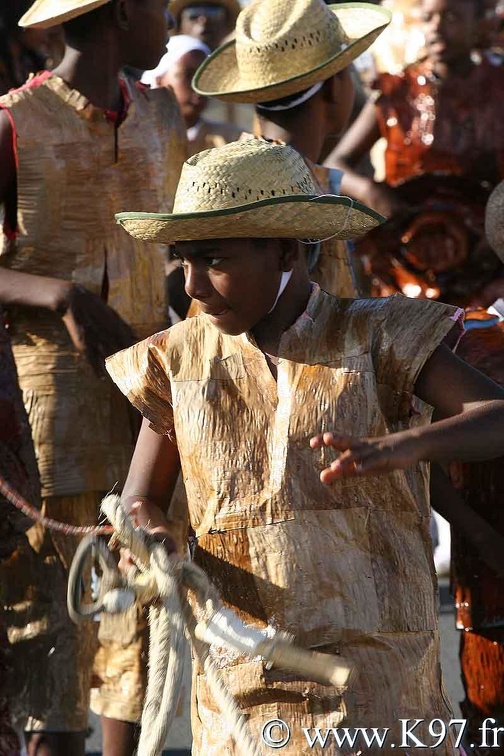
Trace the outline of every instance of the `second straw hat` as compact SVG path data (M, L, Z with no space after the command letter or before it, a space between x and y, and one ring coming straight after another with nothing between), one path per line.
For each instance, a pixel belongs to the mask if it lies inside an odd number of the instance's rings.
M36 0L19 21L19 26L24 27L49 28L61 24L79 16L89 12L111 1L109 0Z
M242 103L254 103L271 101L299 92L327 79L344 68L369 47L391 20L391 13L381 6L356 2L327 6L323 0L256 0L243 9L237 19L235 39L219 47L199 68L193 80L194 89L201 94Z

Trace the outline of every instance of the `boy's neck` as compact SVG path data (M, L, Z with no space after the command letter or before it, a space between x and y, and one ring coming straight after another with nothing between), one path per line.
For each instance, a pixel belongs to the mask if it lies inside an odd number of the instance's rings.
M99 108L118 111L121 103L121 92L118 80L118 76L121 68L117 48L110 39L100 39L79 44L79 49L66 44L64 57L53 73L63 79L70 87L86 97L92 104Z
M272 313L266 317L251 330L259 349L263 352L273 356L277 355L283 333L291 327L306 309L312 289L312 285L305 270L294 268L293 274L283 294L278 301Z
M282 141L296 149L302 155L316 164L320 156L325 139L325 135L321 126L307 111L306 117L300 117L287 126L275 123L265 115L259 116L259 126L261 136L267 139Z

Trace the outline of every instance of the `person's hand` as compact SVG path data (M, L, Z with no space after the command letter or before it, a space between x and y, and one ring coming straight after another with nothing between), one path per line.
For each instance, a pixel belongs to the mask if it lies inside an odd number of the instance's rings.
M398 195L385 183L370 181L369 186L367 190L365 199L367 204L373 209L389 219L407 212L409 208L408 204L398 197Z
M111 308L97 295L92 293L83 287L74 285L65 281L53 281L53 304L52 309L61 314L63 322L76 349L87 357L93 368L99 374L105 374L105 358L116 352L128 347L135 343L135 336L130 326Z
M421 449L418 436L409 431L405 431L387 436L372 438L359 438L341 435L329 432L313 437L309 442L312 449L327 447L333 448L340 452L339 456L330 466L321 472L320 478L323 483L330 484L342 477L366 477L390 472L397 469L404 469L413 465L421 459Z

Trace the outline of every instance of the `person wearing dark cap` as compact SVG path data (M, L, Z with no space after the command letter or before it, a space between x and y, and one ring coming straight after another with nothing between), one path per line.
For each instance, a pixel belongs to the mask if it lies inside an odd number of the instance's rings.
M170 4L170 12L175 20L177 33L193 36L197 38L208 46L213 51L233 32L237 17L241 9L238 0L173 0Z

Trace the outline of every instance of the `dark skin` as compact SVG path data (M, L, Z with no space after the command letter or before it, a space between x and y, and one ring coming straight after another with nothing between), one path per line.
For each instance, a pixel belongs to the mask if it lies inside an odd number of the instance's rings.
M440 462L496 458L504 452L504 390L455 356L447 346L441 344L426 362L415 383L415 394L433 407L439 420L431 425L377 438L354 438L333 433L314 434L309 442L311 447L329 446L340 452L337 460L321 473L321 480L328 485L341 476L356 477L375 475L409 467L421 460ZM252 333L258 346L267 358L272 374L276 375L275 366L282 333L292 325L305 309L310 291L310 284L303 255L296 242L285 243L272 239L259 254L250 240L231 240L180 243L175 247L184 264L187 294L196 299L218 329L232 335L247 331ZM158 436L144 420L124 492L140 524L155 528L160 535L165 535L168 550L175 549L162 510L174 486L180 465L176 445L165 436ZM282 270L291 270L294 274L273 312L268 313L275 299Z
M423 28L426 38L427 55L440 82L441 87L446 80L456 77L463 79L473 66L470 55L475 41L475 32L478 21L475 4L472 0L423 0L422 7ZM368 153L381 136L375 105L370 101L363 109L358 117L325 162L328 166L341 168L345 171L344 182L345 192L368 205L387 217L392 217L405 209L405 205L393 193L385 183L376 182L369 178L356 173L355 169L362 157Z
M224 42L226 37L233 31L233 25L226 8L218 3L213 2L209 0L202 2L193 2L186 10L182 12L177 20L177 25L179 33L186 34L196 38L205 43L213 51ZM205 12L205 6L212 6L217 9L215 14L209 14Z
M96 11L96 21L84 36L66 33L64 58L53 73L64 79L69 86L79 91L96 106L117 111L121 105L121 92L117 76L124 64L147 70L156 66L165 49L167 30L174 24L166 12L166 0L117 0ZM23 273L2 268L0 272L0 300L1 304L43 308L60 314L76 350L86 356L98 374L104 374L104 357L132 344L135 338L129 325L98 296L66 280ZM0 112L0 203L5 203L7 216L11 226L15 225L16 185L16 169L11 122L4 111ZM85 733L27 733L28 756L83 756L85 752ZM134 724L103 718L103 756L130 756L133 752L137 728Z
M142 68L154 67L163 53L166 40L166 3L162 0L118 0L114 5L106 6L91 34L81 39L67 39L63 59L54 72L98 107L119 111L121 101L121 93L118 81L119 70L127 64ZM134 342L134 336L128 324L97 295L68 281L57 278L36 276L2 268L0 272L0 300L1 304L44 308L60 314L76 349L87 357L97 373L104 374L104 358ZM11 123L5 111L0 112L0 205L5 203L7 216L11 225L15 225L16 183L16 170Z
M354 89L350 70L347 68L325 81L320 90L301 106L288 111L272 111L256 110L261 134L266 139L279 140L289 144L313 162L318 162L325 142L330 137L339 138L347 125L351 113L354 100Z
M192 80L197 70L206 58L205 52L198 50L192 50L184 55L161 77L157 81L157 85L172 88L178 103L187 129L195 126L206 106L207 98L195 92L191 85Z

